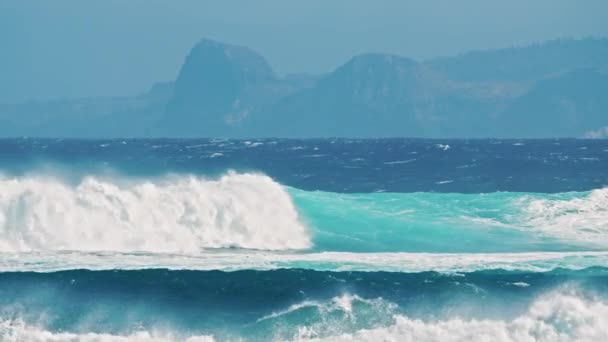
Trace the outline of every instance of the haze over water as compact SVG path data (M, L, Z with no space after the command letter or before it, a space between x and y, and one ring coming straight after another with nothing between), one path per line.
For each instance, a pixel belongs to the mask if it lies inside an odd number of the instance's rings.
M608 341L608 120L608 30L605 1L512 1L508 3L481 1L309 1L300 3L279 1L61 1L44 2L0 0L0 152L0 341Z

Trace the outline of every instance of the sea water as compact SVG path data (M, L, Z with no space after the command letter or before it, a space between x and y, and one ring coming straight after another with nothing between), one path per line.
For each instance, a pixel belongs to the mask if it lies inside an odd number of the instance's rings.
M0 139L0 339L4 341L466 341L608 341L608 187L608 140L424 140L420 139L214 140L71 140L67 139Z

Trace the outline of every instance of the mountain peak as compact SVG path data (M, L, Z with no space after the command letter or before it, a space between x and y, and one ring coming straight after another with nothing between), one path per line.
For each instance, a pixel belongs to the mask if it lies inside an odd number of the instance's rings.
M391 54L370 53L357 55L325 78L319 84L323 91L329 93L341 90L350 97L362 99L383 101L388 97L399 97L412 95L421 75L421 65L412 59Z
M181 76L190 62L203 66L202 65L218 62L222 62L231 65L243 80L251 82L272 80L277 79L272 69L265 59L257 52L249 48L241 46L223 43L212 39L204 38L197 43L192 49L183 66L180 76Z
M209 132L223 127L226 113L231 112L240 102L242 96L249 90L278 80L272 69L263 57L251 49L235 45L226 44L208 39L203 39L194 46L187 57L180 71L176 81L173 96L167 107L167 118L163 125L175 126L187 130L191 130L191 133Z

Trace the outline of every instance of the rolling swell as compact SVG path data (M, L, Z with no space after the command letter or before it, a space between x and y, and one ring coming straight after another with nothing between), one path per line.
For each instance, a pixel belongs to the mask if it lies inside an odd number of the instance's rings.
M64 250L171 253L194 254L208 249L233 248L279 251L294 250L357 252L501 252L602 250L608 241L608 189L599 189L588 192L548 194L520 193L459 194L453 193L385 193L344 194L306 191L284 186L264 175L229 173L216 179L174 175L151 179L105 178L91 175L75 183L50 177L34 176L0 178L0 252L57 251Z
M575 192L552 194L526 193L500 193L474 194L444 193L381 193L345 194L292 190L296 204L310 225L317 228L315 244L325 250L378 251L451 252L500 252L558 250L603 249L608 243L608 189L603 188L587 192Z
M177 176L154 180L131 181L124 179L110 181L91 176L73 185L55 178L41 177L10 178L0 179L0 250L4 252L47 250L81 250L90 251L107 250L128 252L139 251L174 253L197 252L206 248L240 248L276 250L309 248L311 244L307 229L301 222L291 199L283 187L268 177L260 175L229 173L215 181L188 176Z
M464 340L476 331L483 336L504 336L504 340L518 340L529 335L538 339L560 336L565 339L574 337L605 336L608 304L602 295L608 288L608 268L591 268L579 271L557 270L545 273L526 272L488 271L456 274L367 272L321 272L297 269L268 271L209 272L154 270L120 271L94 271L78 270L50 273L19 272L2 274L0 281L0 303L3 323L0 332L5 337L19 329L25 334L34 328L52 334L105 334L111 336L156 336L178 341L188 336L213 336L221 341L245 335L252 340L287 340L326 338L372 340L383 339L384 334L398 340L454 334L454 340Z
M608 331L606 327L608 312L607 302L578 296L576 293L562 292L548 294L538 299L530 305L527 311L510 320L500 320L484 319L472 320L457 318L438 321L424 321L400 315L394 316L394 324L387 326L360 330L354 333L345 333L322 338L312 337L312 341L461 341L532 341L543 342L566 341L602 341L608 339Z
M436 141L397 139L363 140L346 139L229 141L225 140L130 140L97 141L30 139L0 140L0 145L0 247L0 340L5 341L358 341L461 341L482 339L495 341L608 341L608 294L607 205L605 142L576 140L520 141Z
M215 177L229 170L244 172L255 171L268 175L282 184L310 191L318 190L343 193L370 193L376 191L399 192L484 193L501 191L554 193L573 191L587 191L608 185L607 140L555 139L540 140L384 139L268 139L244 140L206 139L108 139L97 140L24 138L20 139L0 139L0 169L6 174L23 176L38 170L57 170L75 177L81 177L109 169L124 174L146 177L161 177L171 172Z
M342 296L325 303L304 303L292 306L288 310L279 313L270 333L260 333L263 328L255 332L240 336L218 334L212 335L195 335L186 332L174 331L145 330L141 328L133 332L120 334L81 332L60 332L48 330L37 325L28 324L19 319L0 322L0 336L6 341L97 341L141 341L184 341L188 342L237 341L247 340L256 341L461 341L481 340L507 342L524 341L552 342L557 341L604 341L608 336L605 319L608 315L608 304L604 301L586 297L571 291L557 291L540 297L530 304L528 309L513 318L504 320L494 319L470 319L459 317L442 320L422 320L399 314L393 314L390 309L386 311L387 304L379 300L367 300L350 296ZM315 318L304 321L302 325L285 323L294 315L298 319L307 310L318 313ZM378 325L357 330L352 326L365 327L371 313L384 318L373 322Z

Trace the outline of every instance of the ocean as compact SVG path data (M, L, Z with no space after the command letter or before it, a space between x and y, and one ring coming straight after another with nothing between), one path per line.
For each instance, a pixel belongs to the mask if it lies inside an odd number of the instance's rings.
M306 139L255 139L245 140L187 139L69 140L64 139L0 139L0 341L558 341L607 341L608 333L608 140L553 139L549 140Z

